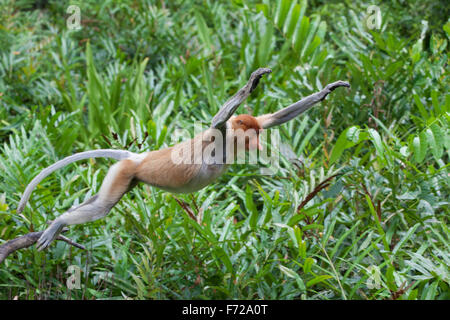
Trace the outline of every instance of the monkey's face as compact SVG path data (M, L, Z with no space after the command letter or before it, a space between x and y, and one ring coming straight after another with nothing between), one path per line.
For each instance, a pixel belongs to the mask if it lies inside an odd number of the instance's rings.
M246 151L258 149L262 151L262 147L259 140L259 133L263 130L260 126L255 117L246 114L242 114L234 118L232 122L232 128L234 131L234 138L235 145L238 148L245 143L245 149Z

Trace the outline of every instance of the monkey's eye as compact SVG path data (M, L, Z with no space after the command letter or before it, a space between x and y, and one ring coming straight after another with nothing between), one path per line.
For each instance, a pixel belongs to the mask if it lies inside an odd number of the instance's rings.
M239 125L242 125L243 123L243 121L241 120L239 120L237 121Z

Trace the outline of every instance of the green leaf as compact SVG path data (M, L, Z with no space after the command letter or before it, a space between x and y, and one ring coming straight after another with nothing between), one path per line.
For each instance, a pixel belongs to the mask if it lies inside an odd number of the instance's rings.
M205 60L202 65L202 73L206 86L206 92L209 105L212 108L216 108L217 102L215 98L214 97L214 92L211 77L210 71L209 71L207 62Z
M421 56L422 48L422 40L420 39L413 45L410 56L413 64L417 63Z
M258 211L253 201L253 191L249 184L246 185L245 200L245 204L246 208L250 211L249 224L249 225L251 229L255 229L256 227L259 215L258 216Z
M396 291L397 289L397 287L394 276L394 272L395 270L393 266L389 266L386 272L386 277L387 283L386 281L388 288L392 291Z
M258 64L262 67L267 65L271 52L272 46L273 30L273 26L270 24L266 24L265 27L265 31L259 42L258 51Z
M434 145L431 150L433 155L436 160L438 160L442 157L444 146L445 141L444 134L441 128L435 123L434 123L430 125L431 133L433 136Z
M416 300L418 295L418 289L415 289L411 291L408 297L408 300Z
M298 246L299 256L303 259L307 258L306 257L306 253L307 249L306 246L306 242L302 240L300 242L299 240Z
M351 127L346 129L340 134L332 150L329 162L330 164L331 165L337 161L341 156L344 151L349 148L354 146L356 143L352 141L349 141L349 130L350 132L350 137L353 141L357 136L359 143L362 138L359 134L359 128L355 127Z
M381 138L378 132L374 129L370 128L371 129L368 129L369 136L371 137L371 140L375 147L378 155L383 161L384 159L384 146Z
M398 251L404 244L414 233L420 225L421 224L417 223L411 228L407 231L407 232L402 238L396 245L392 251L392 254L395 255Z
M425 131L422 131L419 135L420 147L419 151L420 153L418 162L422 162L425 158L427 151L428 146L428 142L427 135Z
M428 119L429 116L423 104L420 99L419 95L418 94L414 94L413 96L415 103L418 108L422 118L424 119Z
M308 132L304 139L302 141L297 153L301 154L303 151L303 150L309 142L312 137L313 137L320 125L320 122L316 122L314 126Z
M311 58L310 57L314 52L320 44L321 42L321 38L317 36L316 35L306 51L303 56L303 60L307 60Z
M446 21L448 22L443 26L443 30L446 32L448 37L450 37L450 21Z
M309 287L310 287L316 284L324 281L333 277L329 275L320 275L308 281L306 286Z
M360 131L361 131L358 126L355 126L348 128L348 131L346 136L348 140L353 142L354 143L358 143L359 141Z
M300 52L300 50L304 45L305 40L309 29L310 24L309 17L305 16L304 16L300 24L300 27L295 30L293 37L293 43L294 49L296 52Z
M212 41L210 35L210 31L202 15L199 11L195 11L195 17L197 28L199 35L200 38L205 46L207 50L212 50L213 46Z
M428 144L430 148L432 153L435 157L436 158L435 154L438 153L437 143L436 142L432 131L429 128L424 131L427 143Z
M303 281L299 275L294 271L288 268L281 265L279 265L279 269L282 270L280 271L290 278L294 278L295 279L298 286L301 291L306 291L306 288Z
M279 268L282 272L283 273L287 276L291 278L296 278L296 277L298 274L296 272L289 268L285 267L281 265L279 265Z
M432 90L431 92L431 96L433 108L437 117L439 115L441 114L441 110L440 105L438 98L438 91L436 90Z
M303 270L305 274L307 274L311 272L312 265L314 264L314 260L313 259L309 257L310 258L305 259L305 261L303 265Z
M157 148L160 148L163 144L165 140L167 133L167 126L163 126L163 128L161 130L160 134L158 138L157 144Z
M403 66L404 66L404 62L402 61L398 61L391 63L386 69L386 71L384 75L384 79L388 79L394 74Z
M294 4L296 5L292 6L287 19L284 26L283 31L285 34L287 39L291 39L294 32L297 26L300 22L303 16L304 10L303 11L299 4Z
M227 272L232 273L233 273L233 267L231 261L229 257L223 248L219 247L215 247L214 250L214 251L216 255L224 264L227 270Z
M263 12L263 13L266 18L270 18L269 12L269 8L267 4L259 3L261 4L256 4L256 6L255 7L257 12Z
M320 16L316 15L314 15L314 16L307 32L306 38L302 47L301 54L302 60L303 58L304 60L306 51L308 50L311 43L317 31L320 21ZM322 27L325 25L321 25Z
M289 0L280 0L282 1L278 1L278 3L275 16L275 23L278 27L282 28L283 27L288 13L290 8L293 1Z
M435 281L425 289L423 296L423 300L434 300L436 296L437 292L437 287L439 283L439 281Z

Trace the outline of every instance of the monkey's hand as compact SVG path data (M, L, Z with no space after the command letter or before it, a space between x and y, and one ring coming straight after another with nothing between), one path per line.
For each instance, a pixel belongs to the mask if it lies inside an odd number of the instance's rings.
M268 68L258 68L257 70L252 73L250 78L248 82L249 85L250 83L250 93L256 88L259 82L259 81L264 74L268 74L272 72L272 70Z
M230 118L239 106L250 94L257 86L261 78L264 74L268 74L272 72L272 70L268 68L259 68L251 74L250 78L245 86L238 91L235 95L226 101L217 114L213 117L211 127L217 129L223 127L228 119Z
M337 81L327 85L322 92L323 92L323 96L321 99L321 100L325 99L326 96L337 88L340 87L350 87L350 84L347 82L340 80L338 81Z
M38 251L40 251L46 249L51 243L60 233L65 225L64 223L57 219L55 219L51 224L44 232L41 236L36 243L36 244Z

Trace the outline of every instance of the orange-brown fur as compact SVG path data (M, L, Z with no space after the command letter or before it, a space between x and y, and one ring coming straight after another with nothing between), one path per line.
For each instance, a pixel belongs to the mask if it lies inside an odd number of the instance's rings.
M129 190L131 183L135 176L137 166L135 162L131 160L127 159L119 162L118 165L119 167L112 183L108 191L108 194L112 202L118 201L122 196L125 193Z
M173 163L171 156L171 152L175 149L171 147L159 150L148 152L144 159L137 163L131 160L124 160L120 162L120 166L110 189L112 194L123 194L130 183L133 179L161 188L171 190L175 190L189 183L193 177L197 174L200 169L201 164L192 164L194 159L193 144L196 139L202 139L201 134L190 141L184 142L191 145L191 164L182 163L178 164ZM233 118L231 122L231 129L236 130L241 129L244 131L254 129L258 135L261 128L255 117L246 114L242 114ZM210 143L210 141L202 141L203 148ZM246 149L248 150L250 141L246 141Z
M256 145L259 145L259 134L262 129L262 128L256 118L250 115L246 114L242 114L237 116L232 119L231 126L233 130L237 130L242 129L244 132L251 129L255 130L256 136ZM250 144L249 137L246 137L245 144L245 149L248 150L250 149ZM237 147L236 144L236 138L235 141L235 148Z
M246 114L242 114L237 116L232 120L232 129L234 130L241 129L245 131L249 129L253 129L257 132L262 129L256 118L250 115Z
M149 152L142 162L137 166L135 175L138 180L154 186L169 189L175 189L187 184L198 171L200 167L200 164L187 164L183 163L177 164L173 163L171 156L171 152L173 151L173 147L165 149ZM191 145L193 140L190 140Z

